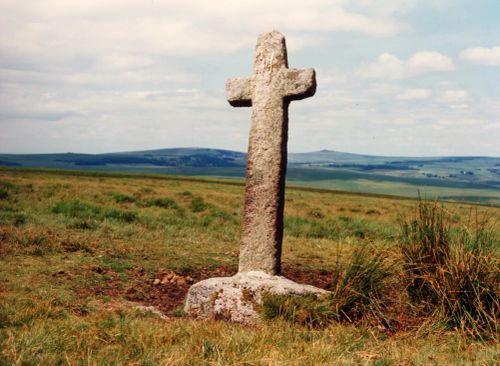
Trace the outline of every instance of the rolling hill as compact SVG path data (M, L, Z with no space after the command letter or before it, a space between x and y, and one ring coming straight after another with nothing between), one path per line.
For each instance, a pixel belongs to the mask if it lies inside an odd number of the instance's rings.
M429 198L439 197L443 199L477 202L500 205L500 157L395 157L363 155L327 150L313 152L289 154L287 179L289 184L319 188L408 196L415 196L419 192ZM94 154L66 153L58 154L0 154L0 166L11 168L16 167L45 168L130 172L235 178L243 178L245 174L246 153L220 149L196 148L171 148L156 150Z

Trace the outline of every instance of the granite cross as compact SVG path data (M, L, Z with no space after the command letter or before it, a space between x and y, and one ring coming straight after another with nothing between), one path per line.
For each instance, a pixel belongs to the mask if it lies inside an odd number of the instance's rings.
M229 79L226 84L227 98L230 104L235 107L252 106L252 121L250 131L247 164L243 226L243 230L239 260L239 272L262 271L271 275L281 274L281 252L283 233L284 192L287 158L288 120L288 108L290 101L303 99L314 95L316 88L315 69L289 69L285 39L281 33L273 31L259 35L256 48L254 63L254 76Z

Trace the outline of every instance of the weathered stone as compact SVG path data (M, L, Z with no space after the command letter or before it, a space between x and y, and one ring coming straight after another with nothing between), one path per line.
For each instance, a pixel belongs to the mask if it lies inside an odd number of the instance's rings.
M252 121L249 140L245 195L244 217L239 262L239 272L254 271L263 271L272 275L281 273L281 253L283 229L284 190L287 159L288 117L288 106L291 101L305 98L314 95L316 88L315 73L314 69L288 69L287 54L284 35L276 31L259 35L255 55L253 76L244 78L229 79L226 85L228 102L234 106L252 106Z
M299 284L280 276L273 276L260 271L251 271L249 272L239 273L232 277L211 278L197 283L190 288L186 304L186 310L188 314L198 318L223 320L245 324L254 324L258 319L264 296L269 294L303 296L312 294L320 296L328 292L313 286Z
M281 252L283 233L284 192L287 158L288 120L288 108L290 101L306 98L313 95L316 88L315 73L313 69L288 69L285 41L283 35L276 31L259 35L256 50L254 64L254 75L246 78L229 79L226 85L228 102L233 106L252 106L252 122L250 132L246 179L243 230L241 242L238 274L232 277L214 278L199 282L190 288L185 307L186 312L196 317L221 319L248 324L254 323L258 317L264 294L284 294L300 296L307 294L324 294L324 290L311 286L298 284L278 275L281 269Z

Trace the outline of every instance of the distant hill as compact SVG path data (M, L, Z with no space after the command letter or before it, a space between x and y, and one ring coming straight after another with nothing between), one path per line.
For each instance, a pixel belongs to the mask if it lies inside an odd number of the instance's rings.
M0 165L11 166L14 164L17 166L36 167L55 167L60 168L116 166L114 165L129 166L190 167L231 167L244 165L246 160L246 154L234 151L215 149L191 148L176 148L172 149L163 149L146 151L124 152L97 154L64 153L60 154L0 154Z
M500 158L493 157L469 156L443 157L396 157L363 155L339 152L328 150L308 153L290 154L289 162L293 165L323 167L352 169L358 171L370 171L393 176L422 177L470 182L483 182L494 185L500 185Z
M417 189L425 191L425 187L433 187L429 191L443 198L500 204L500 157L395 157L363 155L327 150L313 152L289 154L287 181L295 184L323 188L340 189L354 191L415 196ZM162 173L185 175L244 178L247 153L220 149L196 148L170 148L156 150L91 154L68 153L58 154L0 154L0 167L26 167L91 170Z

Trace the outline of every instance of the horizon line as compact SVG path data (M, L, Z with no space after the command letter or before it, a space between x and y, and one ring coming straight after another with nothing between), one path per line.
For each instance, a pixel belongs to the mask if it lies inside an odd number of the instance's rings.
M118 154L148 152L162 150L176 150L183 149L187 150L191 149L208 150L221 150L247 154L246 151L235 150L224 148L204 147L196 146L192 146L188 147L170 147L154 148L143 150L136 150L116 151L96 153L69 151L59 152L32 152L20 153L0 152L0 155L46 155L69 154L96 155ZM500 158L500 156L482 155L381 155L365 153L358 153L348 152L324 148L324 149L302 152L288 152L288 155L293 154L309 154L327 152L331 152L345 154L364 156L395 158Z

